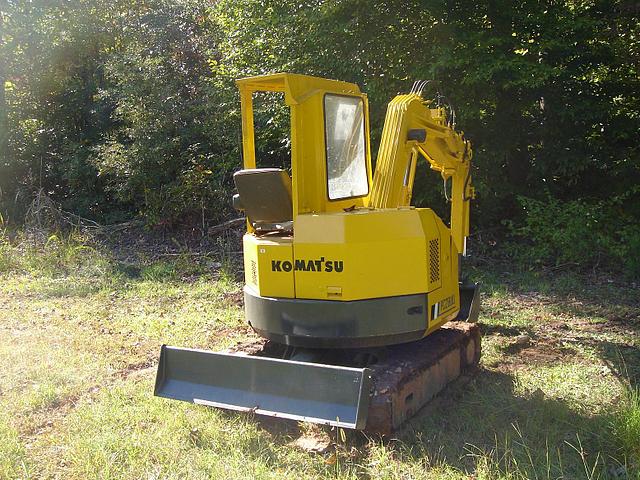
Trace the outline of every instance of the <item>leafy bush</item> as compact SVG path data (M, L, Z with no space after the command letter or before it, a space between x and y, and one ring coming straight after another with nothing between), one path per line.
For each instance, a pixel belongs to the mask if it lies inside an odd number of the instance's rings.
M621 241L619 246L615 252L622 263L626 272L633 276L640 276L640 224L631 224L624 227L620 230Z
M544 201L525 197L518 197L524 213L523 225L510 224L512 233L520 240L524 240L527 246L511 244L510 250L514 257L526 263L571 264L584 268L605 265L624 271L631 275L640 275L640 227L617 212L618 198L606 202L588 203L582 200L562 201L548 196Z

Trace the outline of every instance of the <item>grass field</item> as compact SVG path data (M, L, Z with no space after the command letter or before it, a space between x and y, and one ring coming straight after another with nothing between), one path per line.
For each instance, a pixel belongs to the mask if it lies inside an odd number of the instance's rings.
M567 273L511 273L496 266L474 267L472 277L483 282L483 306L480 319L483 335L483 356L480 370L468 384L451 387L393 438L383 439L286 422L276 422L153 397L154 369L161 344L222 349L253 334L244 324L238 276L227 257L187 254L152 260L143 257L127 262L116 261L109 252L75 240L52 237L37 247L0 239L0 478L129 479L190 478L453 478L481 479L640 478L640 289L605 276L594 279ZM300 436L331 440L331 447L323 454L304 452L291 444Z

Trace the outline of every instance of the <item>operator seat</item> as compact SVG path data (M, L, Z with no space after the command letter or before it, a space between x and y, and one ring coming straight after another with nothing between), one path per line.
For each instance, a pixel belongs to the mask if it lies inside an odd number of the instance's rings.
M235 185L238 192L233 198L234 208L240 211L244 211L250 223L257 232L291 232L293 228L293 216L291 179L285 170L277 168L261 168L257 169L246 169L238 171L233 175Z

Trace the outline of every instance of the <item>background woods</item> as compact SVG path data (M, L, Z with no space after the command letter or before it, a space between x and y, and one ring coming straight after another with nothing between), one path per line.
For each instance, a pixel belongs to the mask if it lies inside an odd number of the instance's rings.
M436 79L457 110L458 124L474 142L478 199L472 215L476 232L492 229L509 236L503 252L526 262L575 263L588 267L605 264L632 274L640 273L640 157L638 135L640 128L640 5L631 1L408 1L297 1L245 0L111 1L97 0L24 2L10 0L0 5L0 211L5 223L20 223L37 192L42 190L66 210L101 223L113 223L141 216L148 224L195 225L202 228L230 217L231 173L240 167L239 103L233 79L283 70L357 82L370 96L374 158L387 102L398 92L407 91L415 79ZM264 97L257 102L258 156L263 164L284 164L288 155L288 116L278 98ZM413 195L417 205L443 207L441 180L421 165Z

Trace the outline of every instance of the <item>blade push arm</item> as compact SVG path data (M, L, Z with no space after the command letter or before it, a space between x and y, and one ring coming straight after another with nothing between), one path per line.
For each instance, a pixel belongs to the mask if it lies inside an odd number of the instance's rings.
M470 142L465 140L462 132L458 132L447 123L444 108L439 107L433 108L419 94L398 95L390 102L385 119L372 187L370 206L376 208L395 208L410 205L417 159L420 155L429 162L431 169L440 172L444 180L452 179L451 206L451 220L450 225L453 240L459 252L465 254L466 246L466 238L469 234L469 202L475 196L470 174L472 151Z

